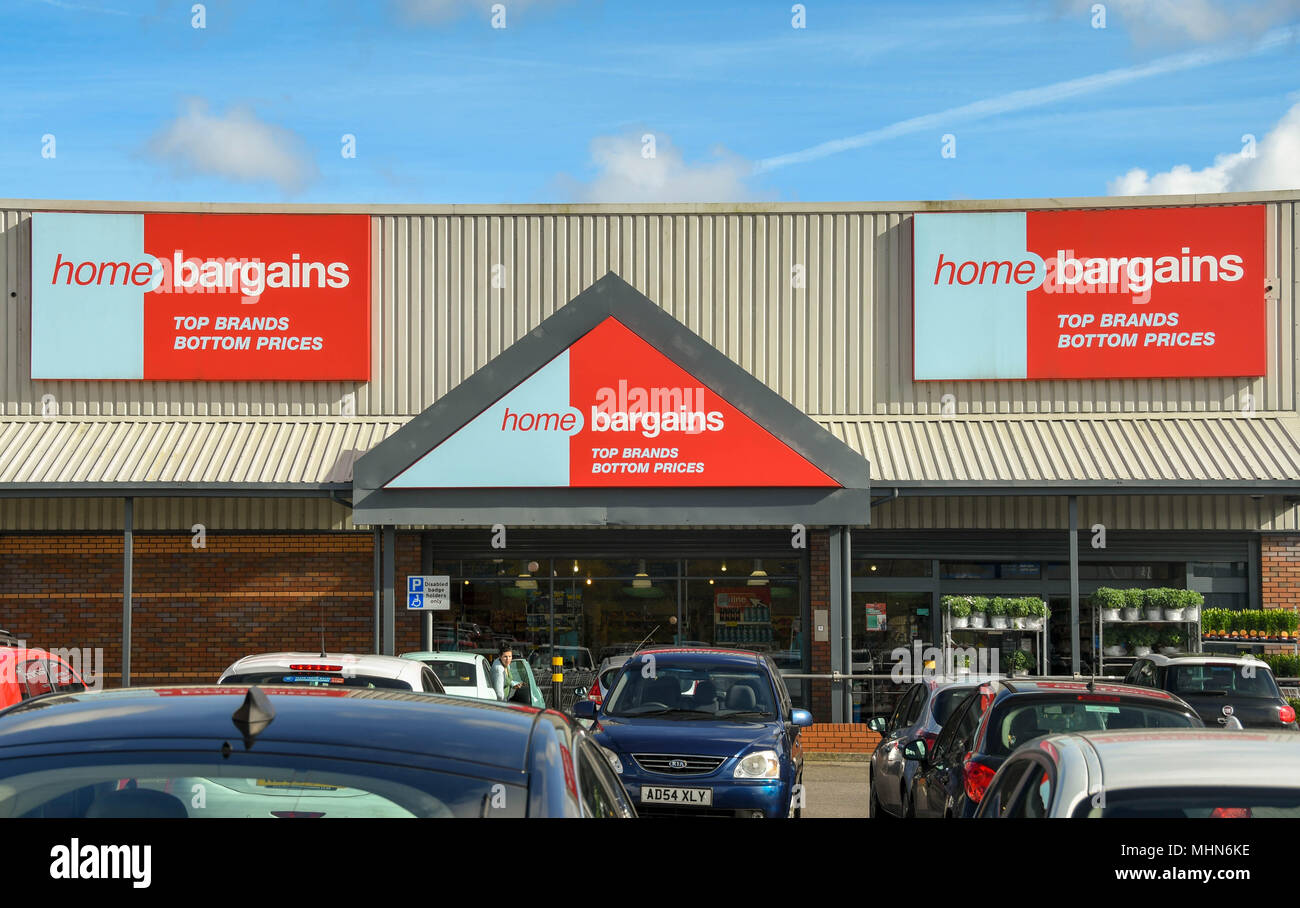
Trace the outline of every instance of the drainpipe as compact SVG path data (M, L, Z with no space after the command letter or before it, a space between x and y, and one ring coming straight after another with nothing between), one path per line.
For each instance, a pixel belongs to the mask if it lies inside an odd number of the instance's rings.
M121 687L130 686L132 635L132 597L133 575L133 497L125 497L124 502L124 570L123 593L123 615Z
M1080 670L1080 645L1079 559L1078 550L1078 507L1077 496L1071 495L1068 500L1069 520L1069 559L1071 626L1071 674L1078 674ZM1094 653L1094 663L1097 657Z
M388 655L395 655L395 527L390 524L382 527L383 537L383 635L381 645L381 653Z

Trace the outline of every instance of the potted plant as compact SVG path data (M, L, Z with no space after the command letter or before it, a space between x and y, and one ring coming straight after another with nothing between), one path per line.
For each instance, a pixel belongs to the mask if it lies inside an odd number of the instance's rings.
M1182 651L1185 638L1183 632L1175 628L1170 628L1161 633L1159 640L1161 652L1166 655L1173 655Z
M1022 677L1028 675L1034 665L1033 657L1026 651L1022 649L1016 649L1011 652L1008 657L1008 668L1013 677Z
M1226 610L1225 623L1226 637L1235 639L1245 635L1244 620L1241 611Z
M1137 656L1145 656L1150 654L1152 645L1156 642L1157 634L1152 628L1138 627L1130 630L1128 640L1133 648L1133 654Z
M1047 604L1041 599L1034 597L1028 598L1030 618L1026 625L1032 629L1037 631L1042 629L1048 616Z
M987 609L990 621L990 627L995 628L1007 628L1008 622L1009 600L1005 597L992 597L989 602Z
M1191 622L1199 620L1201 607L1204 601L1204 597L1202 593L1192 590L1181 590L1179 599L1183 607L1183 620Z
M1264 610L1264 631L1265 639L1270 640L1281 640L1281 621L1282 617L1281 610L1277 608L1272 608Z
M971 611L970 597L951 596L945 598L947 607L952 617L954 628L965 628L969 626Z
M1182 593L1186 591L1171 589L1163 589L1157 592L1162 594L1160 598L1162 603L1163 621L1184 621L1184 607Z
M1163 621L1164 606L1168 599L1167 594L1168 590L1162 588L1145 590L1143 602L1144 620L1149 621Z
M1010 620L1010 626L1019 629L1024 629L1029 615L1029 605L1028 600L1024 597L1017 597L1008 600L1008 616Z
M1103 650L1104 655L1114 657L1121 657L1127 654L1125 644L1129 633L1127 629L1117 627L1105 635L1105 640L1106 644Z
M971 611L969 624L971 628L984 628L986 625L986 614L989 602L988 597L975 596L970 598L970 605Z
M1300 613L1288 609L1283 612L1283 634L1285 639L1294 639L1296 635L1297 629L1300 625Z
M1144 605L1145 591L1141 589L1126 589L1121 591L1125 600L1120 614L1123 621L1130 622L1141 620L1141 612Z
M1217 637L1222 627L1222 609L1213 608L1207 609L1201 614L1202 634L1204 637L1213 638Z
M1102 587L1093 592L1091 600L1094 608L1100 610L1102 622L1113 622L1121 620L1119 611L1125 606L1125 598L1122 591L1112 588Z

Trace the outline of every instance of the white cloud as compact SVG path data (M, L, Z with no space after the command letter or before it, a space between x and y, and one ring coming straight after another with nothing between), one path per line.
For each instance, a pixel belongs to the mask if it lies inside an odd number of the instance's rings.
M148 148L153 155L170 162L180 171L219 176L243 182L273 182L287 193L297 193L318 175L317 167L301 139L290 130L261 120L248 108L232 108L223 115L209 113L205 102L194 100L189 102L187 110L168 124L150 140Z
M1217 155L1212 165L1195 171L1187 164L1176 165L1170 170L1150 175L1144 170L1135 168L1107 184L1110 195L1180 194L1300 189L1300 103L1291 108L1271 131L1255 143L1253 156L1247 156L1251 148L1244 143L1241 151Z
M1139 44L1163 44L1215 42L1232 37L1244 38L1257 37L1277 25L1291 21L1300 15L1300 0L1106 0L1107 28L1121 25ZM1095 0L1069 0L1066 7L1077 15L1091 16Z
M574 201L591 202L691 202L734 201L754 198L755 194L743 181L753 170L752 163L721 148L715 149L713 161L688 163L666 135L654 134L652 158L645 155L652 146L643 138L651 133L636 132L622 135L597 137L590 143L591 160L599 171L591 181L581 182L563 176L559 178L561 190Z

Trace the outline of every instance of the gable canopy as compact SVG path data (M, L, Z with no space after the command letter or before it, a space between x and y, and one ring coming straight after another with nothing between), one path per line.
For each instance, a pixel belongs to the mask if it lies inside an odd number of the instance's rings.
M354 523L374 525L718 526L865 525L869 522L869 462L611 272L359 460L354 469Z

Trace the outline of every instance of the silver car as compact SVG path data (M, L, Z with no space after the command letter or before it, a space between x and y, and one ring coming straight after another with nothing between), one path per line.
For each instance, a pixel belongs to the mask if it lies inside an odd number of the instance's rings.
M1189 729L1133 730L1049 735L1018 748L997 771L979 805L975 817L1128 818L1265 817L1300 818L1300 735L1281 731Z
M868 721L869 728L883 737L873 754L869 772L870 798L868 816L878 818L885 814L896 817L911 817L911 785L919 762L904 758L903 750L909 743L920 742L928 752L948 718L962 702L979 685L969 681L949 682L928 678L914 684L903 693L891 715L874 717Z

